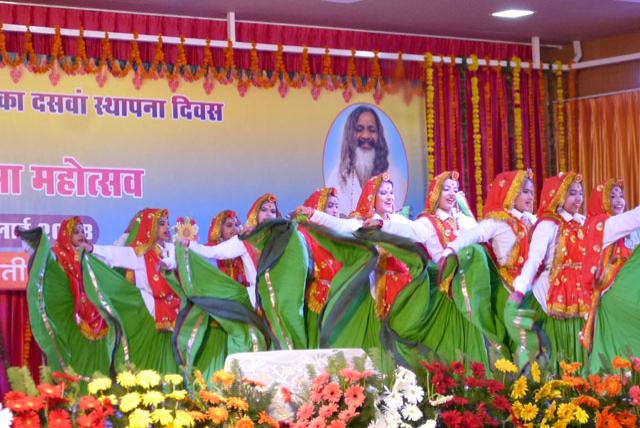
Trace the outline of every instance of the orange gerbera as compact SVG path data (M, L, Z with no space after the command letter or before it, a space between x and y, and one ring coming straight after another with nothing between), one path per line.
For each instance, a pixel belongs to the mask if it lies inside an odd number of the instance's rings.
M212 407L208 409L207 414L208 418L215 424L221 424L225 422L228 418L228 410L224 407L219 406L217 407Z
M616 369L630 369L633 367L632 366L631 362L627 359L617 356L612 360L612 364L615 370Z
M625 428L632 428L637 426L637 416L631 413L626 411L621 411L623 412L620 412L615 415L618 422Z
M600 407L600 403L599 400L593 397L585 395L582 395L577 398L573 400L573 404L577 406L581 406L583 405L591 408L596 409Z
M581 367L581 363L577 362L572 363L568 363L564 361L560 361L560 366L562 370L564 375L571 375L575 373Z
M574 389L587 392L590 388L590 387L589 383L584 378L577 376L564 376L563 375L562 380L569 383Z
M224 401L223 397L217 394L207 390L204 390L199 393L200 398L209 403L214 405Z
M622 389L622 385L620 380L618 376L614 375L610 375L605 378L604 383L604 389L609 396L614 397L618 395Z
M593 374L588 376L588 379L592 389L599 395L602 394L604 386L601 377L598 375Z
M251 419L246 416L244 416L237 422L236 427L237 428L253 428L254 426L254 424Z
M261 411L259 414L258 424L265 424L269 426L271 428L277 428L279 427L279 423L265 411Z

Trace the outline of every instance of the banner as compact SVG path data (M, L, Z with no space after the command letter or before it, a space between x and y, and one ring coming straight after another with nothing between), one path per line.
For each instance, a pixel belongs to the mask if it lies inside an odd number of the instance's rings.
M0 124L2 131L0 173L0 250L8 253L0 261L4 267L15 261L11 272L0 276L0 288L16 287L22 266L13 255L20 254L20 241L14 236L14 228L42 226L54 242L60 222L67 216L82 215L90 241L110 244L120 236L135 213L145 207L168 208L172 225L178 216L190 216L200 226L200 241L204 240L211 218L222 209L232 209L244 216L255 199L265 191L277 195L281 212L288 213L302 203L310 193L327 183L341 188L341 211L347 213L357 196L362 175L389 170L395 183L396 209L409 204L417 214L422 208L425 190L424 103L420 97L407 102L402 95L384 97L379 104L373 104L371 96L355 94L346 104L340 92L321 92L315 101L308 91L291 89L284 98L277 89L250 89L241 95L235 85L216 85L208 94L199 83L185 83L171 89L164 80L146 81L137 91L130 81L110 78L105 82L88 75L63 78L53 85L48 76L25 72L17 78L8 67L0 69Z

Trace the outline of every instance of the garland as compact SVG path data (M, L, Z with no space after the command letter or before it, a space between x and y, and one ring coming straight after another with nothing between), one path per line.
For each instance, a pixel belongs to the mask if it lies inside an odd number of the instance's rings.
M499 121L501 129L502 160L502 170L507 170L511 169L509 147L509 136L507 116L505 106L505 98L503 84L502 68L499 64L495 67L498 101L498 105Z
M554 73L556 77L556 97L555 120L557 132L557 142L558 164L560 171L566 171L567 166L566 159L565 118L564 115L564 98L563 79L562 62L557 60L554 64Z
M513 79L512 85L514 106L513 104L515 143L516 169L520 170L524 169L523 156L522 112L521 103L521 95L520 91L521 87L521 79L520 75L521 69L521 60L517 57L513 57L511 61L515 62L515 66L512 71Z
M480 129L480 111L479 104L480 100L479 87L477 72L479 68L477 56L471 54L471 62L468 66L468 70L472 73L471 82L472 121L472 130L474 150L475 179L476 181L476 196L477 216L481 216L483 203L482 192L482 137Z
M494 164L493 141L493 130L491 88L491 80L489 65L490 61L488 57L485 60L489 73L486 74L487 78L484 85L484 99L485 121L485 133L486 141L485 145L486 149L487 173L487 177L489 181L493 179L494 175Z
M447 169L445 140L446 142L445 115L444 92L444 71L443 62L441 61L437 63L438 75L438 109L439 131L440 164L440 171L443 171Z
M535 137L535 117L534 104L533 67L533 61L529 61L529 67L527 71L528 75L528 104L527 102L528 113L529 145L530 149L530 159L529 163L530 167L535 167L537 158L536 150Z
M449 99L450 121L450 143L452 146L452 169L458 169L457 152L457 125L456 121L457 111L457 97L455 91L456 87L455 82L455 57L451 56L450 59L450 63L448 68L449 90Z
M430 180L434 177L435 161L435 144L434 135L435 121L434 98L433 73L433 55L429 52L424 55L424 63L426 87L425 101L426 107L426 134L428 179Z
M569 66L568 81L568 91L569 99L567 103L567 114L569 153L569 157L570 169L575 171L579 169L578 164L578 150L575 119L575 107L576 87L575 83L576 77L576 71L570 62Z
M539 94L538 107L539 119L539 139L542 152L542 172L543 176L542 179L545 179L548 175L548 157L547 134L546 94L545 85L546 80L542 68L538 72L538 86Z

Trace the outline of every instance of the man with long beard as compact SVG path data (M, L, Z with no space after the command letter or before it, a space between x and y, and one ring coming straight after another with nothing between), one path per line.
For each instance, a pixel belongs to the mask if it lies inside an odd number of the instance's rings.
M337 189L339 206L341 214L349 214L354 210L358 201L362 188L369 178L387 171L389 167L388 155L389 149L385 137L383 127L377 114L373 108L364 105L358 107L351 112L346 121L343 136L339 166L333 169L327 180L326 185Z

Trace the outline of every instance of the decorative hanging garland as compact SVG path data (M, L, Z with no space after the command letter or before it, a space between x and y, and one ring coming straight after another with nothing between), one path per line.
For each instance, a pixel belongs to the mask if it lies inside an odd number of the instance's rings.
M434 137L435 121L434 96L433 75L433 55L429 52L425 54L424 64L426 87L425 101L426 107L426 121L427 157L428 179L430 180L434 177L435 161L435 141Z
M471 61L468 65L468 70L472 73L471 82L472 121L472 132L474 148L474 161L475 169L476 191L476 198L477 216L481 216L483 203L482 192L482 137L480 129L480 110L479 106L480 100L479 86L477 72L479 68L478 59L476 55L471 55Z
M578 160L578 150L575 119L575 105L576 89L575 85L576 77L576 70L573 68L571 63L569 63L568 82L568 93L569 99L566 104L567 108L567 125L569 153L569 168L574 171L579 169Z
M531 61L527 70L528 82L527 88L528 92L527 100L528 116L529 143L530 159L528 167L533 168L536 164L537 157L535 139L535 113L534 109L535 105L534 100L534 90L533 79L534 75L533 70L533 62Z
M502 169L507 170L511 169L509 145L510 143L507 116L505 105L506 103L503 85L503 79L502 68L499 64L495 67L496 75L496 80L498 100L498 108L502 153Z
M538 71L538 83L539 97L538 101L539 127L539 139L541 147L543 169L542 170L543 175L542 180L548 177L548 157L547 134L547 119L546 84L545 86L546 80L542 69Z
M495 174L494 165L493 140L493 123L491 91L491 75L489 65L489 57L485 58L487 66L486 80L484 86L484 99L485 121L485 139L486 155L485 159L487 167L487 177L488 181L493 180Z
M451 56L450 59L450 63L448 68L449 90L449 99L450 121L450 141L452 152L452 169L456 170L458 169L457 150L457 125L456 121L457 113L457 95L455 92L456 88L455 81L455 57Z
M513 81L512 80L513 100L514 130L516 165L516 169L520 170L524 169L523 156L522 112L521 103L521 91L520 93L521 85L521 60L517 57L513 57L511 62L515 62L515 66L512 71Z
M446 150L445 143L446 139L445 118L444 89L444 71L443 62L441 61L437 63L438 73L438 110L439 132L439 137L438 141L440 150L440 171L446 170L447 168Z
M554 64L554 69L553 71L556 77L556 107L554 110L556 118L555 119L557 131L557 143L558 165L560 171L566 171L567 166L566 157L565 117L564 114L564 96L563 79L562 62L557 60Z

